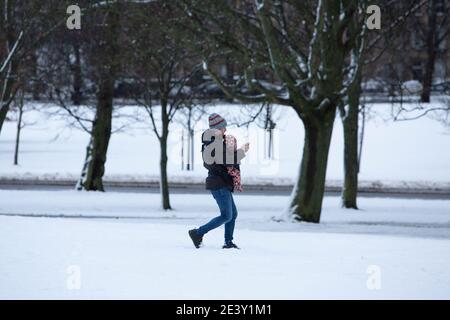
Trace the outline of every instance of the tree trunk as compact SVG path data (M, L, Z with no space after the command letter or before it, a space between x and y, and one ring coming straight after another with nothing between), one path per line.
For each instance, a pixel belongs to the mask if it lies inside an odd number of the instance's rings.
M0 135L1 133L2 127L4 122L6 119L7 114L9 110L9 104L4 104L2 103L4 102L0 101Z
M1 74L0 77L3 78L2 85L0 89L0 135L8 112L11 101L15 92L13 90L14 83L16 79L17 65L13 58L9 63L8 68L5 75ZM15 41L15 33L13 27L13 23L9 21L11 18L13 10L13 6L6 1L2 9L5 10L1 12L3 20L2 21L2 29L5 27L5 30L2 30L6 35L4 45L3 51L4 49L5 57L9 54L12 47Z
M186 170L189 171L193 171L194 169L194 131L192 121L192 107L189 107L188 117L187 122L187 161Z
M359 133L359 136L358 141L359 139L358 146L358 174L360 173L361 167L361 163L363 146L365 135L366 115L366 106L363 104L360 112L361 116L361 129Z
M41 82L37 80L39 76L38 73L38 54L34 51L30 56L30 62L31 76L32 78L30 86L31 91L33 100L38 101L40 100L40 88L39 83Z
M342 193L342 206L345 208L357 209L358 175L359 168L358 157L358 131L359 107L361 87L360 76L358 78L350 88L348 94L348 108L342 118L344 137L344 181Z
M193 171L194 169L194 160L195 162L194 155L194 130L192 129L190 129L190 135L189 133L190 141L190 170Z
M191 151L192 153L191 146L191 138L190 129L188 130L187 139L187 159L186 170L188 171L192 170L191 167Z
M183 171L185 170L184 161L184 150L185 146L184 137L184 130L182 130L181 139L181 170Z
M81 191L84 189L84 185L86 184L86 180L89 164L91 160L92 152L92 148L93 142L92 135L91 135L88 146L86 148L86 155L81 174L76 186L76 190Z
M425 68L425 72L422 85L423 87L421 97L421 102L426 103L430 103L431 90L433 78L436 56L436 43L437 23L436 0L431 0L429 9L427 25L428 26L426 42L426 49L427 55Z
M169 132L169 121L167 113L167 104L164 100L161 104L162 133L159 140L160 144L160 189L162 204L162 209L167 210L171 210L169 190L168 182L167 169L168 158L167 153L167 143Z
M73 84L72 101L74 105L80 105L82 102L83 97L82 96L82 90L83 82L81 66L81 58L80 47L78 44L74 44L73 47L74 51L75 59L74 65L72 66L73 78Z
M168 159L167 154L167 137L161 137L160 144L160 153L161 151L160 158L160 188L162 203L162 207L164 210L168 210L172 209L170 204L169 187L168 185L167 166Z
M8 112L11 103L14 97L15 93L14 86L17 69L17 64L12 60L8 68L7 74L4 80L3 86L0 98L0 133L1 135L2 128Z
M113 100L114 96L114 86L119 66L119 60L118 35L120 28L120 15L121 11L120 2L111 7L107 15L104 24L97 32L101 32L101 40L98 45L96 55L100 58L95 66L98 76L98 86L96 112L91 133L92 144L90 152L87 156L90 160L88 165L83 187L86 191L104 191L103 178L105 171L105 165L107 158L107 154L112 128Z
M101 84L99 89L99 93L97 97L97 103L96 114L92 130L92 148L84 185L84 189L88 191L104 191L103 180L105 169L105 165L107 158L107 152L111 135L112 123L113 99L114 80L109 76L108 79L104 79Z
M22 126L23 108L23 90L22 93L19 104L18 109L19 107L19 115L17 125L16 139L15 144L14 161L14 165L18 165L18 158L19 152L20 138Z
M305 138L299 178L293 190L290 207L290 210L296 220L316 223L320 222L321 207L324 194L326 173L329 150L334 122L336 106L328 106L329 109L320 116L311 116L302 118L305 129Z

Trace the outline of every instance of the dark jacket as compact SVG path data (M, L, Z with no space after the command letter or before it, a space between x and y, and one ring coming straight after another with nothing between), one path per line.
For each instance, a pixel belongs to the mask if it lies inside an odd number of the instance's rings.
M209 129L202 134L202 153L204 161L203 163L204 167L208 170L208 175L205 181L206 189L211 190L216 190L225 187L229 189L232 193L234 190L233 181L232 177L228 174L227 167L231 166L235 167L239 169L239 164L242 158L245 157L245 152L242 150L236 150L232 156L232 161L226 161L227 159L225 142L223 140L223 136L213 136L209 141L205 139L205 134ZM204 152L206 147L216 140L214 139L222 139L223 153L221 157L213 151L211 155L217 160L213 163L209 163L205 162L205 154ZM230 160L230 155L228 155L228 160Z

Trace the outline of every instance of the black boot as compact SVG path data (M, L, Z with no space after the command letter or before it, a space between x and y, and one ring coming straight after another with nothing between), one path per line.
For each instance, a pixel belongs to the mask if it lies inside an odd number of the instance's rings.
M228 242L230 243L227 243L221 248L226 249L240 249L237 245L232 242Z
M196 248L200 248L200 247L202 243L203 237L199 236L197 232L197 229L193 229L188 231L189 235L193 242L193 243Z

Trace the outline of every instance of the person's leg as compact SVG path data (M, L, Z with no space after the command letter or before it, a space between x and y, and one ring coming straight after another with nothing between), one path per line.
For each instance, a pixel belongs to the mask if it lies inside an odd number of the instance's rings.
M220 216L214 218L206 224L198 228L197 232L199 236L203 237L203 235L212 230L232 220L233 214L233 204L231 192L227 188L223 188L218 190L212 190L211 192L219 207L220 211Z
M233 238L234 230L235 226L235 222L238 214L237 209L232 195L230 192L231 196L232 215L232 219L228 222L225 225L225 243L227 244L232 242Z

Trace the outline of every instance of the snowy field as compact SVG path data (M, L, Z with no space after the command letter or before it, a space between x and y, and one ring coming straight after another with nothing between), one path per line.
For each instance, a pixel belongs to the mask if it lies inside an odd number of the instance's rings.
M222 251L223 229L215 230L206 236L203 249L195 250L186 232L204 223L217 214L218 210L212 197L206 194L175 194L170 197L174 211L161 212L159 194L111 193L92 193L69 191L22 191L0 190L0 299L32 298L37 299L125 298L152 299L325 299L345 298L366 299L450 299L450 200L431 200L360 198L358 211L341 209L339 197L325 197L321 224L294 223L282 220L289 197L237 195L236 201L239 212L235 240L242 250ZM394 122L390 119L390 104L375 104L370 107L370 120L366 126L360 177L361 185L424 188L450 188L450 130L432 118L426 117L414 121ZM19 166L12 165L16 125L14 121L6 122L0 138L0 179L78 179L89 135L70 126L67 119L55 113L55 109L34 104L24 115L26 124L20 147ZM242 143L250 140L252 148L242 167L244 183L291 184L297 176L304 134L299 118L288 108L276 108L275 159L264 159L264 133L254 125L247 129L230 126L229 130ZM117 109L123 116L113 120L115 129L126 126L112 136L106 167L106 181L157 181L159 156L157 140L149 128L146 113L131 107ZM169 177L172 182L203 182L206 172L200 164L200 134L207 124L205 118L196 125L196 166L193 172L181 171L181 122L173 123L169 144ZM327 174L328 185L341 185L343 169L342 124L337 119L333 135ZM222 113L231 123L239 116L239 107L221 105L210 111Z
M280 196L236 196L239 213L235 238L242 250L221 250L223 229L213 231L205 237L205 246L195 250L186 232L214 216L217 210L212 197L205 195L172 195L174 210L168 213L159 210L159 194L86 193L71 191L0 191L0 258L0 299L26 298L59 299L95 298L182 299L304 299L322 298L391 299L399 298L416 299L450 299L450 201L362 198L359 202L362 210L352 211L339 209L339 198L325 197L322 223L318 225L274 221L282 215L289 198Z
M450 130L432 118L426 117L413 121L395 122L391 120L391 104L375 104L370 106L370 118L366 126L360 176L361 186L430 187L442 187L450 189ZM41 111L27 111L24 116L25 122L31 124L24 129L20 149L19 166L12 166L16 126L14 121L5 123L0 139L0 178L19 179L65 179L76 180L80 173L89 137L86 133L70 126L68 119L55 114L55 109L34 104L34 108ZM277 122L275 133L275 160L264 159L264 131L252 124L249 129L230 126L229 132L237 136L240 144L250 140L252 149L242 166L243 178L244 183L261 183L292 184L296 177L302 151L304 131L301 122L291 109L278 107L274 117ZM124 116L113 120L115 130L125 125L121 131L112 135L106 166L106 180L115 181L158 181L159 152L157 139L149 128L149 119L145 111L139 111L133 107L124 107L116 111ZM201 165L200 138L201 133L207 126L206 114L196 125L195 149L196 163L195 170L191 172L181 170L181 119L173 123L168 145L169 153L168 173L171 181L192 182L204 182L205 170ZM328 184L340 186L343 175L343 142L341 121L337 119L334 130L327 174ZM224 114L230 123L246 119L241 109L236 106L219 105L209 111ZM141 121L135 121L138 117Z

